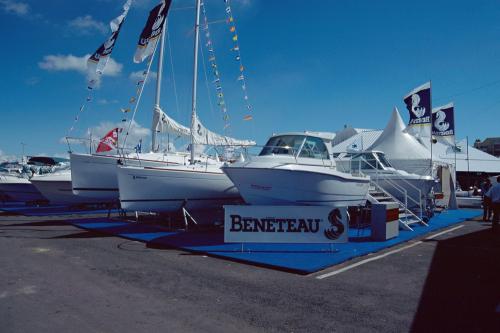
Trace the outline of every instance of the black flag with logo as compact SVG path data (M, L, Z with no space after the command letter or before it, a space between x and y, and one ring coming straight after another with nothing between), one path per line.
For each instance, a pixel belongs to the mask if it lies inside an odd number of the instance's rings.
M134 57L134 62L139 63L141 62L153 53L156 46L156 42L161 35L164 24L171 2L170 0L163 1L151 10L146 24L140 36L137 47Z
M430 127L429 126L431 123L431 91L430 82L428 82L423 85L414 89L408 95L404 97L404 102L409 113L409 121L408 126L414 134L418 133L423 134L422 128Z
M89 57L87 61L87 65L89 77L89 87L92 88L95 83L99 81L98 76L102 74L106 66L114 47L123 23L128 13L131 4L131 0L127 0L123 7L123 12L117 17L110 22L111 34L105 42Z
M454 111L454 103L449 103L449 104L433 109L432 118L432 135L442 139L445 143L452 144L454 145L455 137Z

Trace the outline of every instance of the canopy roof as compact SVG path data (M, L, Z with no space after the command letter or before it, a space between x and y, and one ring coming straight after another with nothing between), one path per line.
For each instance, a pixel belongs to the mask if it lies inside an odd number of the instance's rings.
M424 146L412 135L404 131L405 126L397 108L394 108L390 120L381 134L377 139L367 150L374 150L383 151L388 159L430 159L430 151Z
M353 147L357 147L360 150L370 150L383 151L391 163L399 165L402 169L409 168L422 169L429 166L430 154L430 138L422 138L421 141L405 131L406 127L396 107L392 113L388 123L383 131L377 130L357 132L354 128L345 128L338 132L333 142L334 146L332 149L333 153L341 153L354 150ZM477 172L500 173L500 159L466 144L465 139L456 145L461 148L456 154L456 170L463 172ZM446 144L439 141L432 146L433 161L438 162L442 162L455 165L455 152L453 148ZM343 139L340 143L336 142L338 137L342 133ZM405 163L394 163L394 159Z

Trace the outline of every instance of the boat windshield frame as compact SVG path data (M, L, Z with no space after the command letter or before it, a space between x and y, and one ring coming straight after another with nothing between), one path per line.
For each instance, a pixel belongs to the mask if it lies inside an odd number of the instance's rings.
M385 168L394 168L390 163L385 156L385 154L381 152L373 152L373 154L377 159L380 164Z
M279 155L290 156L297 158L306 158L326 160L330 160L330 154L327 146L323 139L314 136L299 134L285 134L271 137L263 148L259 154L259 156Z

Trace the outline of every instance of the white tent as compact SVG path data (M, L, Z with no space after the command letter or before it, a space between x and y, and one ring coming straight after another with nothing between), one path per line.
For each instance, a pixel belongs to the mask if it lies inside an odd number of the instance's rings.
M384 152L394 167L413 173L425 175L430 173L430 138L420 138L421 142L416 138L405 131L406 127L399 113L395 107L387 125L383 131L377 130L359 130L349 127L339 131L333 141L332 153L337 154L353 151L355 146L359 150L376 150ZM500 174L500 159L486 153L473 147L466 145L465 140L457 144L461 149L456 154L456 171L461 172L484 172L496 174ZM433 163L455 165L455 153L453 148L441 142L437 142L432 146Z
M375 150L384 152L387 158L395 168L418 174L430 174L430 151L413 136L405 131L405 126L397 108L394 108L390 120L383 131L373 144L365 150Z
M477 172L500 173L500 159L494 156L473 147L467 145L465 139L456 143L459 148L456 153L452 147L440 142L433 144L432 149L434 159L455 165L455 157L456 159L456 170L459 172ZM423 141L424 145L430 149L430 140Z

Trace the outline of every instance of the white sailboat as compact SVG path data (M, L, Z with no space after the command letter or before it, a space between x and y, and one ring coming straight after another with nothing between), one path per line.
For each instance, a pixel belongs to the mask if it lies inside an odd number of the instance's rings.
M185 208L190 210L207 209L220 207L225 203L237 202L241 200L237 190L229 179L221 170L222 163L216 158L196 158L194 148L190 149L191 156L188 163L182 165L165 167L138 166L118 166L118 182L121 207L126 210L137 211L172 212ZM201 0L196 0L196 11L194 45L194 66L192 92L192 111L190 135L192 148L198 145L221 145L244 146L256 144L252 141L235 139L219 135L206 129L200 121L197 115L197 83L200 13Z
M336 170L335 163L331 157L331 144L326 137L318 133L307 132L303 133L288 133L272 136L258 156L251 157L247 160L224 166L222 169L235 185L246 203L254 205L308 205L331 206L335 207L365 205L367 198L370 178L366 176L356 176Z
M156 84L156 95L155 104L153 112L152 131L152 145L151 152L145 153L103 154L86 154L70 153L71 165L71 173L72 189L74 194L88 201L101 202L117 202L119 198L118 183L116 171L117 164L124 163L129 166L167 167L189 163L190 154L186 152L161 152L157 143L156 136L158 132L167 132L178 137L190 137L190 129L178 123L163 112L160 106L160 97L162 74L165 33L160 31L161 35L160 50L158 61L158 72ZM166 16L158 16L152 28L160 29L161 22L164 22Z

